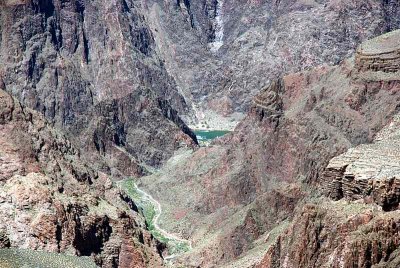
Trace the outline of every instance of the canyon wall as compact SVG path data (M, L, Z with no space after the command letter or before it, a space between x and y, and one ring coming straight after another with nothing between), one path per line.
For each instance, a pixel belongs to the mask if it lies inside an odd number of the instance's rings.
M97 151L100 155L91 160L106 172L112 172L113 176L126 175L136 176L142 174L140 164L157 166L170 156L175 149L181 146L195 146L195 137L178 116L178 112L187 112L188 108L183 98L177 91L174 80L166 71L162 60L157 54L154 39L137 2L120 0L110 1L64 1L52 0L34 1L2 1L0 10L1 28L0 80L2 87L20 100L23 104L40 112L58 128L66 131L71 139L79 146L92 153L91 157ZM145 154L141 148L145 147L149 148ZM139 131L142 139L136 138Z
M305 200L307 204L297 209L292 223L276 240L262 260L256 267L396 267L400 266L399 255L399 219L398 215L399 201L399 169L398 165L399 149L399 114L398 103L392 116L388 116L382 107L374 110L374 117L386 121L385 126L379 131L374 130L373 139L351 148L330 160L326 167L319 175L317 179L317 187L312 194ZM359 101L347 99L352 108L358 110L371 100L375 102L378 95L389 91L394 97L399 90L400 67L395 63L388 72L386 63L392 63L392 59L384 57L397 51L395 40L400 36L400 31L394 31L364 43L359 48L355 58L356 64L351 74L352 84L380 85L372 97L368 92L368 86L365 87L365 93ZM380 58L369 64L365 64L364 58L368 52ZM383 102L384 107L389 102Z
M324 188L338 199L350 196L350 200L366 198L371 200L364 210L375 209L377 219L386 215L379 212L379 206L388 211L398 208L397 182L392 177L369 184L362 178L348 178L346 173L342 174L351 153L338 159L338 165L331 159L360 144L371 143L384 127L389 124L399 111L400 85L397 79L388 79L385 72L379 71L369 79L364 79L355 67L355 59L351 58L334 67L325 65L310 70L284 76L272 82L255 96L248 115L236 128L234 132L214 142L211 147L198 149L193 155L185 155L170 161L164 173L142 178L141 185L150 191L162 204L166 212L164 216L165 226L193 240L194 251L180 260L191 265L229 267L249 267L259 264L268 248L273 247L263 263L277 263L275 267L285 267L285 259L288 253L289 267L318 267L327 260L325 255L314 263L314 254L320 254L318 243L314 249L303 246L306 256L299 253L299 244L307 246L309 229L302 233L300 223L306 226L311 220L302 216L303 207L308 214L306 203L310 203L315 211L323 213L329 206L340 215L341 207L328 199L320 197ZM383 157L397 156L397 147L389 145L359 170L370 170L370 164L383 162L395 169L397 157L389 161ZM352 217L363 213L355 209L342 217L345 222ZM332 226L327 225L325 232L328 238L336 232L328 233ZM329 250L335 248L335 244L329 244L326 254L334 254ZM329 221L332 216L329 211L322 222ZM354 232L363 227L363 222L352 229ZM359 166L362 160L354 160L354 165ZM383 242L388 233L377 239ZM376 264L382 259L378 257L371 263ZM343 205L344 209L351 210L352 206ZM344 255L344 250L334 260ZM286 231L287 222L292 222ZM318 202L325 202L321 208ZM353 154L358 157L356 149ZM390 255L389 248L385 254ZM368 254L360 248L360 252Z

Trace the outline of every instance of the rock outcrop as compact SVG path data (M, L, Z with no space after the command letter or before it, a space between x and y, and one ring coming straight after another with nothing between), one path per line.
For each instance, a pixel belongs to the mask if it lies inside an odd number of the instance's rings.
M355 63L355 67L357 70L362 72L367 71L397 72L400 70L400 30L394 31L365 42L361 45L359 47L356 52Z
M377 134L375 140L372 144L367 144L352 148L344 154L332 159L322 175L322 183L326 195L336 200L344 198L351 200L356 200L363 199L366 201L372 201L380 205L385 211L397 209L400 199L400 184L399 177L400 165L398 164L400 153L400 141L398 138L399 117L398 115L393 118L391 123ZM390 72L397 73L400 69L398 39L400 36L399 30L377 37L362 44L359 48L355 59L357 72L368 72L372 73L385 72ZM390 82L398 91L397 81L395 76L389 80L395 80Z
M398 258L399 254L398 249L400 245L399 228L400 221L398 213L382 213L377 207L355 203L349 204L341 201L337 202L321 199L316 203L307 205L297 212L292 225L277 238L275 243L270 248L262 261L254 267L261 268L302 267L324 267L336 268L343 267L347 268L354 267L398 267L400 263Z
M350 149L345 153L332 159L322 175L320 181L324 192L330 199L319 197L308 200L308 204L296 212L291 226L279 236L270 248L264 258L256 267L265 268L292 267L398 267L400 263L399 254L400 241L399 194L400 182L398 174L399 170L399 117L397 114L390 123L376 135L375 140L372 144L364 144Z
M400 196L399 163L400 149L398 103L394 108L391 115L384 113L387 102L383 102L381 107L375 110L372 116L381 118L384 127L370 128L373 139L365 140L362 145L354 146L330 160L326 167L317 179L318 188L313 190L313 194L304 200L307 204L302 207L298 207L291 225L277 238L257 267L277 268L282 267L399 267L400 263L400 239L399 204ZM392 64L381 57L398 45L394 41L400 32L396 31L363 43L360 49L364 54L356 54L355 76L351 75L351 86L365 83L365 92L354 99L354 90L345 100L352 109L361 111L370 100L374 102L383 94L397 95L400 89L397 62L387 69L388 64ZM365 57L366 48L374 52L377 58L369 62ZM371 96L371 85L380 85ZM391 77L385 75L386 71L394 73ZM321 197L317 189L321 189L325 197ZM364 73L361 80L357 74ZM399 97L393 97L397 100L393 104L399 101Z
M398 209L400 199L399 154L400 145L399 140L379 141L372 144L364 145L353 148L344 154L332 159L322 177L326 195L336 200L344 198L350 200L359 200L372 201L381 206L385 211Z
M283 103L281 96L284 91L284 87L285 87L283 79L278 79L278 80L271 82L271 84L263 90L257 95L255 97L253 101L254 103L254 109L258 109L261 117L278 117L282 115Z
M139 215L133 203L125 202L124 194L114 187L110 177L91 168L81 157L79 152L64 135L50 126L41 115L30 109L23 107L5 91L0 89L0 248L9 247L68 253L80 256L91 256L100 267L155 267L162 266L162 261L157 248L159 245L145 229L144 219Z

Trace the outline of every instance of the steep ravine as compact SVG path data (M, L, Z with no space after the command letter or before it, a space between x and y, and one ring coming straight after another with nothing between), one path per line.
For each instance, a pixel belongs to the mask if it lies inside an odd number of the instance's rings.
M400 26L399 1L373 0L307 1L301 0L209 0L147 1L125 0L0 0L0 223L0 247L24 248L88 257L100 267L163 267L168 262L174 266L193 267L400 267L399 220L398 143L396 139L375 140L399 112L400 94L398 48L388 52L392 57L388 59L380 53L367 53L371 43L353 52L362 41ZM195 136L186 123L218 129L232 129L236 130L206 147L199 148ZM115 180L134 177L141 189L131 184L131 197L115 187ZM394 36L387 35L374 41L380 44L373 49L392 47L379 45ZM400 37L395 34L392 44L399 44Z
M305 70L323 64L335 65L344 59L352 56L357 46L364 40L395 29L400 26L399 14L400 10L398 1L375 0L313 1L285 0L277 1L273 0L251 1L229 0L170 1L152 0L145 3L144 12L168 73L175 79L178 89L195 112L195 121L191 115L184 115L188 123L196 127L206 122L212 129L232 129L246 114L252 103L252 98L272 80L282 75Z
M185 100L178 91L174 80L166 71L163 61L158 54L154 38L140 7L132 0L91 1L87 0L75 1L47 0L18 1L4 0L0 2L1 29L0 34L0 87L19 99L24 105L41 113L57 128L67 134L70 140L78 147L83 148L82 153L84 158L93 163L97 169L116 177L137 176L142 174L142 165L157 167L170 157L175 149L187 146L197 146L194 136L177 113L190 112ZM116 150L115 146L121 147L125 150Z

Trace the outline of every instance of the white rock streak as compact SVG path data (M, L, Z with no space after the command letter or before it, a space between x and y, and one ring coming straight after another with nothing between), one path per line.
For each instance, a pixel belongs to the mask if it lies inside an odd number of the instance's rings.
M214 41L210 44L210 48L212 52L217 52L223 44L224 30L223 12L222 7L223 9L223 0L217 0L216 15L214 24L215 32L215 36Z

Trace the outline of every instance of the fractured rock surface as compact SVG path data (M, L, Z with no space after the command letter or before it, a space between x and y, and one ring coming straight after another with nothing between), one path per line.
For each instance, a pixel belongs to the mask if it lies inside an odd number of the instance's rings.
M194 266L198 265L206 267L220 266L235 267L235 263L258 248L259 239L264 239L265 243L275 244L274 236L268 234L280 227L285 220L292 221L297 214L292 211L298 206L302 206L309 196L319 192L315 189L322 183L322 174L331 159L360 144L372 142L379 131L387 125L398 111L398 105L400 98L400 84L396 81L370 81L353 79L354 63L352 58L335 67L323 66L307 71L288 75L273 82L256 96L248 115L237 127L234 132L215 142L211 147L198 149L191 155L178 156L170 160L171 166L159 173L141 179L141 187L147 190L162 204L166 211L163 217L164 228L179 233L193 241L194 251L189 255L182 257L182 262ZM259 262L262 258L257 257L249 261L248 267ZM298 266L295 261L292 267L306 267L310 263ZM295 246L286 250L297 250Z
M398 1L367 0L314 1L284 0L260 0L244 1L234 0L214 1L208 0L190 1L169 1L153 0L146 3L146 14L157 45L165 61L168 72L173 76L186 99L193 106L199 121L204 121L214 128L232 127L230 118L237 122L240 118L239 114L245 114L251 106L253 98L259 90L268 86L269 82L282 75L308 69L326 63L332 65L337 64L342 60L351 56L362 41L400 27L399 14L400 10ZM215 40L219 30L216 26L219 18L223 23L223 44L216 53L210 50L210 46Z
M387 267L394 268L400 266L399 255L400 238L399 234L400 226L400 220L398 212L383 212L376 206L339 201L335 202L330 200L320 199L315 202L310 203L298 210L291 226L276 238L276 242L268 250L262 261L254 267L261 268L302 267L346 268L357 267Z
M383 102L381 107L374 110L372 117L380 118L385 122L379 130L375 127L370 128L372 136L361 145L354 146L342 154L331 159L317 179L322 191L328 198L313 194L305 199L306 205L298 207L291 225L280 235L269 249L263 259L256 267L264 268L293 267L400 267L400 243L399 194L400 184L399 179L400 135L399 129L400 124L397 105L390 114L382 114L389 102ZM363 94L355 98L353 89L351 95L346 98L347 104L353 109L359 111L370 101L375 102L377 96L385 91L393 96L397 95L399 90L398 65L393 66L395 74L388 79L385 75L376 75L372 73L383 73L388 70L368 66L364 71L359 65L365 55L357 54L355 72L366 72L362 80L357 77L351 82L354 86L360 83L365 83L365 90ZM395 41L398 35L398 31L373 39L360 46L365 52L366 48L380 56L397 48L397 42L385 44L387 40ZM374 84L380 84L373 97L368 92ZM394 104L399 101L398 97Z
M356 53L356 64L355 68L359 71L370 71L395 72L399 71L400 67L400 30L394 31L367 41L360 45Z

